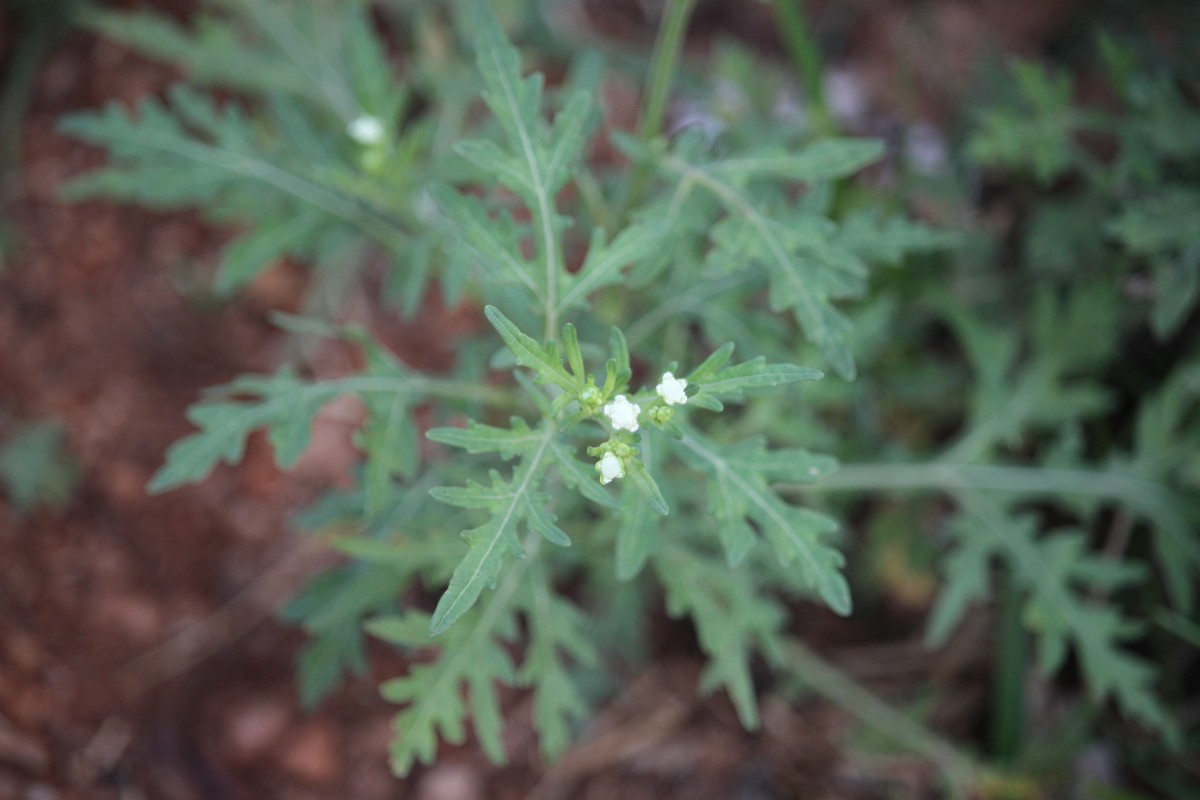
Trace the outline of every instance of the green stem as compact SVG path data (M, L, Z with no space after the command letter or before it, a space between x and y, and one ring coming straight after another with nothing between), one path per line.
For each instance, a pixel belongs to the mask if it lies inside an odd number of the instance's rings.
M798 8L796 0L772 0L774 13L785 46L803 82L807 103L815 128L823 132L834 132L834 124L824 99L822 80L823 69L819 50L815 38L802 11Z
M696 0L669 0L657 36L637 134L643 142L649 143L660 134L665 116L667 101L682 49L684 36ZM635 167L617 220L623 223L640 200L649 177L650 164L640 160Z
M934 461L922 463L885 463L846 465L814 486L784 485L779 488L794 490L867 492L872 491L921 490L954 491L973 489L1035 495L1072 495L1118 499L1151 514L1169 511L1162 487L1156 483L1103 471L1031 467L968 464Z
M841 707L864 724L908 751L927 759L937 766L953 789L953 796L965 796L985 778L985 770L968 755L915 720L890 705L801 643L791 640L786 646L785 661L806 688Z
M1024 687L1026 652L1026 641L1021 618L1022 594L1010 571L1005 571L999 633L995 647L991 723L991 741L994 756L1000 764L1012 764L1018 754L1024 728Z
M961 504L969 497L969 492L996 492L1024 496L1069 496L1094 498L1118 502L1153 522L1188 559L1200 559L1200 549L1188 534L1188 523L1178 509L1180 499L1163 484L1110 470L1070 469L954 463L938 460L924 463L866 464L844 466L814 486L795 484L779 484L774 487L780 491L824 491L875 492L929 490L955 494Z

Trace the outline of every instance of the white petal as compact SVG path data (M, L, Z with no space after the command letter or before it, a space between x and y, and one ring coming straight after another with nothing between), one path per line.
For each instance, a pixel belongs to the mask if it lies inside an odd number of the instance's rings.
M365 145L377 144L383 139L384 129L380 120L373 116L367 115L361 115L350 122L347 127L347 131L350 137L360 144Z
M635 432L639 429L638 419L641 409L639 405L631 402L623 395L617 395L612 402L605 405L603 409L604 413L609 419L614 428Z
M661 381L656 388L656 392L663 400L669 406L686 404L687 400L685 389L687 385L687 380L683 378L675 378L671 372L665 372Z
M620 459L616 457L612 452L606 453L599 462L600 472L600 479L602 484L607 484L614 479L623 477L625 473L624 466Z

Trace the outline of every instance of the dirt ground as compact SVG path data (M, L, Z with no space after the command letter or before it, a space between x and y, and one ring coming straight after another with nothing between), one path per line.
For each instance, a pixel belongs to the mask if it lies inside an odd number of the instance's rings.
M305 286L303 269L278 268L235 303L212 303L194 280L214 266L225 236L188 213L158 214L105 202L65 203L58 196L64 181L102 163L102 154L55 131L62 114L161 92L178 75L87 34L72 31L53 48L34 77L13 190L2 209L14 246L0 278L0 409L12 419L61 419L84 477L66 509L21 517L0 496L0 799L102 798L422 798L735 798L923 796L933 785L928 769L911 762L858 764L838 745L851 726L843 713L820 703L768 703L762 732L745 733L725 698L696 699L694 689L701 659L685 642L629 681L563 762L549 769L536 756L527 722L527 697L509 697L512 766L492 768L471 745L445 748L437 767L419 769L405 782L390 776L386 756L393 712L377 695L377 682L404 669L396 654L373 650L373 674L349 684L312 714L299 710L292 663L304 636L273 617L291 590L331 557L289 531L289 516L320 489L340 482L354 455L337 420L323 422L311 456L287 476L276 471L266 442L254 439L241 466L221 469L201 484L152 498L143 489L169 444L189 430L183 412L203 389L248 371L271 371L281 358L282 337L266 320L270 310L295 308ZM884 3L847 47L847 53L877 52L859 63L868 88L913 47L905 3ZM390 345L417 366L437 366L451 360L453 337L471 311L447 312L432 306L413 326L386 325ZM946 44L970 60L986 19L965 4L935 4ZM1004 34L1021 50L1052 25L1055 2ZM700 22L711 29L735 17L709 6ZM0 53L13 46L12 31L0 35Z

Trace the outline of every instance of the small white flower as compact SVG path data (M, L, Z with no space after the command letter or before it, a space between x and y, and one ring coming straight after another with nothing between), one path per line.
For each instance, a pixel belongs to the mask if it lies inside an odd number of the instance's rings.
M639 430L638 416L642 410L638 404L630 402L625 395L619 394L612 401L604 406L603 413L609 418L614 429L622 429L634 432Z
M384 136L384 128L382 122L374 116L363 114L351 121L347 126L347 133L355 141L361 145L368 146L380 143Z
M665 372L661 381L656 388L657 393L667 405L671 406L686 404L688 398L685 392L687 380L683 378L675 378L671 372Z
M606 452L598 463L598 467L600 474L600 482L603 484L609 484L613 479L625 477L625 470L623 462L611 452Z

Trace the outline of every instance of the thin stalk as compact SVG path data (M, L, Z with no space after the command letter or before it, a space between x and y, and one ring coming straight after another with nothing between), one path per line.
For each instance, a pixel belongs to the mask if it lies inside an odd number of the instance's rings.
M974 489L1033 495L1075 495L1118 499L1149 512L1164 511L1163 487L1156 483L1101 471L1031 467L969 464L935 461L920 463L874 463L845 465L813 486L784 484L777 487L785 490L862 492L871 491L920 490L954 491Z
M841 707L864 724L907 751L920 756L937 766L954 791L954 796L969 796L973 787L977 787L986 776L985 770L967 753L883 700L801 643L792 640L786 644L785 660L792 672L802 680L804 687Z
M817 129L830 132L834 131L834 124L825 102L822 83L823 67L819 49L812 31L803 12L798 6L797 0L772 0L773 9L783 42L802 80L809 112Z
M669 0L656 39L637 135L644 143L649 143L659 135L664 121L668 97L678 64L689 19L695 4L695 0ZM643 194L649 177L650 165L640 160L634 168L618 218L619 222L624 222Z
M990 734L993 753L999 764L1012 764L1017 757L1024 730L1026 640L1021 619L1022 593L1009 570L1004 575L1003 594L999 632L994 651L994 668Z

